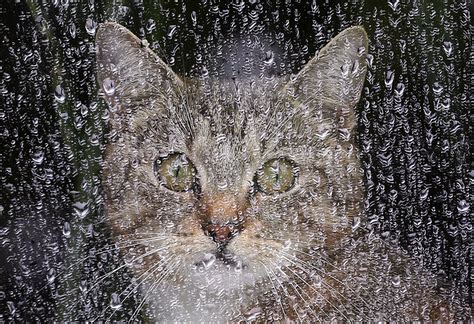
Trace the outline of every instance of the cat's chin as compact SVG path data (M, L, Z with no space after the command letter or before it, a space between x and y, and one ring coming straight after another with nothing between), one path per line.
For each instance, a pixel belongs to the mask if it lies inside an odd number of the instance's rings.
M184 276L198 288L208 290L223 289L228 291L244 289L249 287L253 287L263 279L266 272L245 259L228 252L211 251L196 256L195 260L182 270Z

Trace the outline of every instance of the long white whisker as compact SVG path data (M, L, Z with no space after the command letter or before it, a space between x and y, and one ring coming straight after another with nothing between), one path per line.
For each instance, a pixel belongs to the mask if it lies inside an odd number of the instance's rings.
M283 314L284 318L287 318L283 305L282 300L275 285L274 284L270 274L266 266L263 262L259 261L259 263L261 263L264 268L265 272L266 272L268 277L270 280L271 284L272 284L275 297L275 301L279 303Z
M305 280L289 267L286 268L291 272L304 283L309 287L323 299L331 306L337 311L348 321L350 321L340 309L334 305L322 294ZM306 272L304 268L299 267L295 262L289 259L282 255L282 259L283 258L289 262L292 263L297 266L301 269ZM271 249L267 247L268 251L269 250ZM283 253L285 252L281 251L279 252ZM331 285L329 287L332 289ZM345 308L344 304L342 306Z
M167 269L165 271L150 287L145 294L144 298L143 299L137 308L132 315L129 320L129 323L131 323L143 306L153 290L176 268L179 263L181 259L180 257L180 259Z

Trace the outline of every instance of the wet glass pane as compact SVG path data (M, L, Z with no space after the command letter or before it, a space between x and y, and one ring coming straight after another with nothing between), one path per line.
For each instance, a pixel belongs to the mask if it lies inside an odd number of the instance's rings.
M0 321L148 321L155 322L322 321L469 320L472 294L470 252L472 231L469 190L473 174L469 172L470 18L468 1L324 1L252 0L214 1L90 0L5 1L0 4L0 185Z

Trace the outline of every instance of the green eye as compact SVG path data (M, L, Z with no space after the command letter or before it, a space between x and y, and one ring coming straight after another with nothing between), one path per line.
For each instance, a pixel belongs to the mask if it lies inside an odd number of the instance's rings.
M157 172L164 186L172 191L183 192L192 189L196 182L196 172L194 166L184 154L178 153L173 153L161 159L157 163Z
M272 159L266 162L256 174L256 182L259 190L268 195L285 192L291 189L295 182L297 175L297 171L293 162L284 158L280 158L276 159Z

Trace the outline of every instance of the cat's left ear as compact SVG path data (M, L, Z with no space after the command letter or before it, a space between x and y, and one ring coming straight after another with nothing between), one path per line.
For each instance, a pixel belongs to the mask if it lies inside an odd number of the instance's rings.
M308 62L298 74L289 81L285 88L296 101L296 105L305 107L306 106L320 110L324 118L335 118L342 115L346 117L345 127L352 128L355 124L355 119L353 109L360 97L366 74L366 56L368 48L368 39L365 30L359 26L346 29L336 36L320 51L318 55Z

